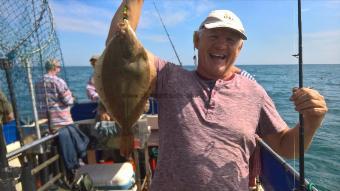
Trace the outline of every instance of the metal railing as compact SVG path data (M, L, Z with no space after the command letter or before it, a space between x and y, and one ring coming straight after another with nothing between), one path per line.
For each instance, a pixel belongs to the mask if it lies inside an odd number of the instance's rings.
M20 183L22 184L22 190L27 191L42 191L46 190L50 187L57 181L63 177L66 172L64 168L60 168L61 157L58 153L58 149L54 142L55 142L55 138L59 136L59 133L51 134L43 137L23 146L22 147L11 152L7 153L6 144L3 134L3 126L4 125L0 124L0 153L1 151L0 160L0 190L12 191L16 191L15 184ZM41 156L46 156L38 152L36 153L32 150L36 147L41 146L46 146L46 144L50 144L50 148L51 148L49 152L50 158L45 158L43 157L40 159ZM22 167L13 167L9 166L9 161L10 161L18 157ZM39 161L35 164L32 158L38 158ZM46 176L47 171L47 177L41 177L37 179L37 176ZM38 181L42 185L37 185ZM52 169L52 172L49 172L49 169ZM48 168L51 166L52 164L52 168Z

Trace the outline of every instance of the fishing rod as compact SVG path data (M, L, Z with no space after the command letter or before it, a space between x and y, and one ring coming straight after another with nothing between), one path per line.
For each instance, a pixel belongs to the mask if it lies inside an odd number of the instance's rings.
M300 112L299 117L300 126L299 129L299 169L300 175L299 180L300 184L299 189L300 191L304 191L306 187L305 183L304 166L304 123L303 116ZM298 19L299 39L299 51L298 55L299 63L299 88L303 88L303 64L302 45L302 28L301 9L301 0L298 0Z
M177 52L173 43L167 30L165 25L159 12L156 5L155 1L153 0L153 4L160 20L164 29L169 40L174 51L178 61L181 67L182 67L182 63Z

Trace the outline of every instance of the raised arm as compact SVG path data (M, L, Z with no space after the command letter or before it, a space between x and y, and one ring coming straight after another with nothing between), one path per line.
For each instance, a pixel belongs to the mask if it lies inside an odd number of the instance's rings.
M137 27L141 13L142 8L144 0L122 0L122 2L120 6L114 16L111 22L109 33L106 42L106 46L113 36L114 32L117 31L117 24L121 21L123 20L124 12L124 8L126 5L128 9L127 12L128 19L131 26L134 30L135 32Z
M129 23L133 30L136 31L139 21L141 13L144 0L122 0L122 2L112 19L110 27L108 36L106 42L106 47L114 35L114 34L118 29L118 23L122 21L124 17L124 7L127 7L127 15ZM146 50L148 55L148 63L153 64L154 62L154 56L150 51Z

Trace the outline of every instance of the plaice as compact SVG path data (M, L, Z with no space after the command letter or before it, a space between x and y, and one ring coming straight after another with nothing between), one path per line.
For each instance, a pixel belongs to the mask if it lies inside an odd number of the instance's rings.
M144 107L155 85L156 74L156 70L152 60L148 59L147 52L137 38L135 33L126 19L123 22L119 23L118 28L95 66L95 86L102 102L109 113L122 128L121 135L120 148L123 155L127 156L131 153L133 146L133 127L136 122L144 111Z

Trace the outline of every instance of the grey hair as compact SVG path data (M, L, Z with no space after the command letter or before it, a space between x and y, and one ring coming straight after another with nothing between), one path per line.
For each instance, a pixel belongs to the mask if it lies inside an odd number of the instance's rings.
M50 59L46 61L45 64L45 68L47 72L48 72L56 68L57 64L59 61L60 60L54 59Z

